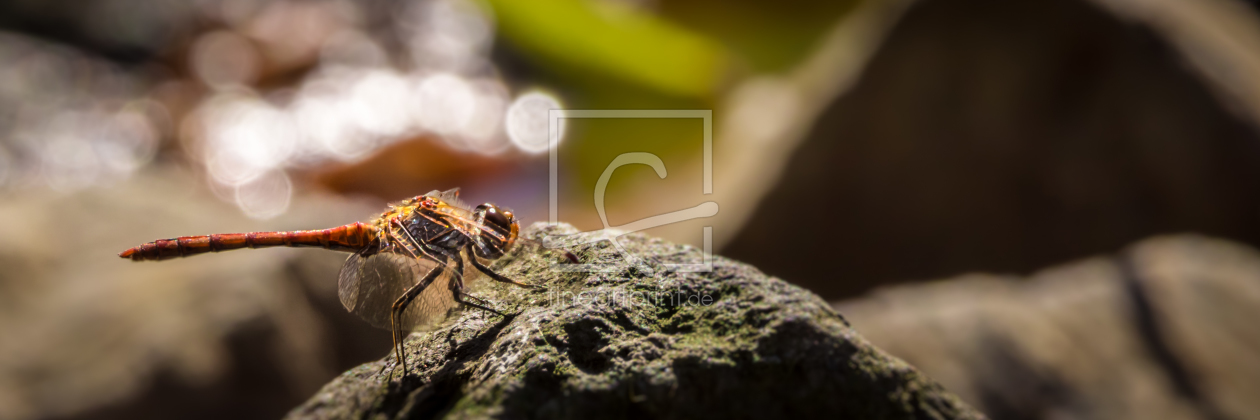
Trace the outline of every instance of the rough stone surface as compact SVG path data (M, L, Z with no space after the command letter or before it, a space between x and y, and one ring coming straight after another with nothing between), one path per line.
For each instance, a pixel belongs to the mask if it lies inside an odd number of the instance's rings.
M984 417L912 367L872 346L826 303L813 294L740 263L717 257L711 272L683 272L660 265L699 262L703 256L699 249L634 234L618 238L630 255L650 256L644 265L628 264L608 241L570 247L584 263L608 264L604 272L565 272L564 255L529 245L491 266L502 274L528 283L545 285L547 290L529 290L483 280L471 288L474 294L491 301L506 317L466 309L448 329L410 335L404 344L410 374L399 380L392 355L347 371L290 414L290 418L621 418L642 417L679 418L799 416L865 419L900 418L954 419ZM546 233L573 234L573 228L534 226L525 235L538 240ZM569 235L562 242L573 244L589 235Z

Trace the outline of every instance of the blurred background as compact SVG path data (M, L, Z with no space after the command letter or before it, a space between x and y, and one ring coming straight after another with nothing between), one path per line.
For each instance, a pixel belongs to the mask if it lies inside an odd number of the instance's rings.
M1260 253L1260 4L1238 0L796 0L769 2L746 0L195 0L0 1L0 313L0 418L275 418L306 399L338 373L388 353L390 337L345 313L334 294L342 256L322 250L271 249L136 265L114 255L152 239L211 233L324 228L371 218L388 203L436 189L461 188L464 199L512 207L527 224L549 218L549 154L557 156L558 219L588 231L605 227L595 209L593 187L614 157L627 152L653 152L669 169L664 179L642 164L615 171L605 201L611 227L714 200L718 215L650 229L646 233L699 246L708 225L717 254L747 262L827 298L872 342L913 363L992 417L1001 419L1260 418ZM554 150L546 135L548 109L712 109L712 194L705 194L702 119L566 119Z

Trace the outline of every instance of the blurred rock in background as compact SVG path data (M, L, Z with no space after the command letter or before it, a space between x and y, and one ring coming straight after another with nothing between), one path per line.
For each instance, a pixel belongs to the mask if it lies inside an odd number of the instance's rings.
M879 284L954 275L974 270L1023 273L1065 261L1111 251L1153 234L1194 231L1260 245L1260 105L1260 22L1253 10L1231 2L1182 2L1132 17L1087 1L1054 0L1017 3L983 0L917 2L896 25L853 87L831 104L790 159L782 178L723 252L834 299L853 297ZM1251 26L1170 28L1162 23L1183 16L1201 16L1210 5ZM1183 42L1206 30L1220 43L1255 46L1250 49L1185 49ZM1216 65L1215 72L1245 75L1222 81L1198 69ZM1116 1L1107 3L1142 5L1162 2Z
M1255 419L1260 411L1260 402L1254 398L1260 390L1260 337L1253 321L1260 318L1260 252L1237 243L1191 235L1159 237L1143 241L1114 256L1092 258L1042 270L1026 278L973 274L922 284L884 288L864 298L838 302L834 306L876 345L918 367L993 418L1056 418L1089 419L1142 418L1183 419Z

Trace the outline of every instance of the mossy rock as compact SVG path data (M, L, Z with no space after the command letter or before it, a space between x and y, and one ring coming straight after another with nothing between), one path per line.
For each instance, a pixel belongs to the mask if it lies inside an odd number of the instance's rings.
M823 300L805 290L759 272L756 268L716 256L709 272L691 272L664 264L703 264L702 250L634 233L617 239L627 253L643 259L629 263L609 241L580 244L593 238L568 226L535 225L525 230L525 236L541 242L546 236L565 235L558 241L588 264L603 264L599 272L566 271L575 268L561 252L527 244L491 267L516 280L547 287L543 289L526 289L482 279L470 292L491 302L506 317L469 309L446 329L410 335L404 344L409 374L402 378L392 354L344 373L288 416L295 418L484 418L671 418L797 416L863 419L944 419L984 417L912 367L872 346Z

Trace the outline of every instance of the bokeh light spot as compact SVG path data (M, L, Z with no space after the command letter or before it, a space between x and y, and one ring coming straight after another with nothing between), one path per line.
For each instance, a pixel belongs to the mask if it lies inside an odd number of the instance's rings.
M270 219L285 213L289 206L293 192L292 182L283 170L271 170L252 180L237 186L235 192L235 200L237 205L247 216L257 219Z
M507 110L506 124L507 132L513 144L524 151L532 153L540 153L548 150L550 146L549 135L549 111L555 109L562 109L558 100L551 96L540 92L532 92L520 96L513 101ZM560 118L556 135L558 139L563 139L564 129L564 119Z

